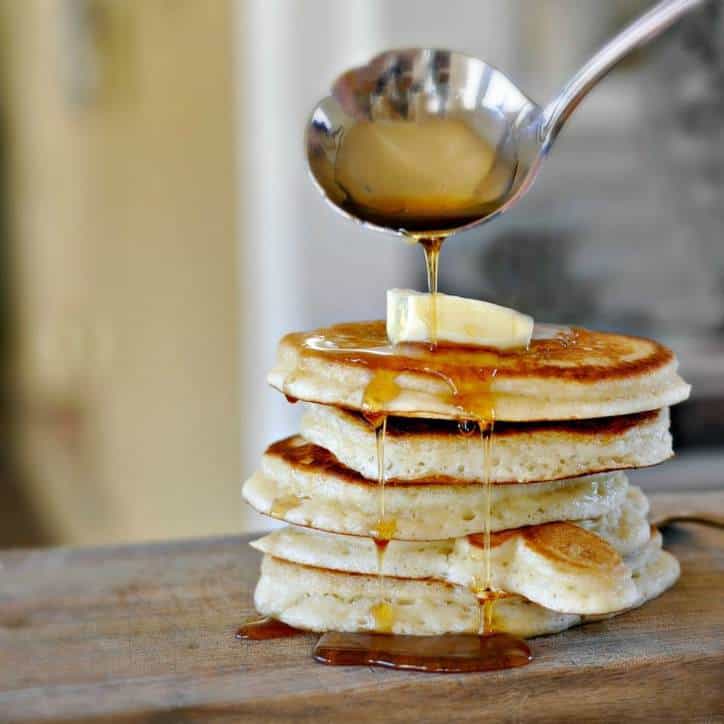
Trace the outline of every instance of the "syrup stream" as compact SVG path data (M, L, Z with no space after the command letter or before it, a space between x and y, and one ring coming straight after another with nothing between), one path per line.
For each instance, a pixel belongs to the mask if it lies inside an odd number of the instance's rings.
M373 532L373 540L376 550L378 587L378 600L371 610L375 629L379 631L391 631L394 621L394 610L386 598L383 568L384 564L384 557L391 539L395 532L396 524L394 520L388 520L385 515L385 474L384 451L387 423L387 415L381 415L373 423L375 428L378 482L378 519Z
M438 340L438 326L437 303L438 287L439 265L439 255L444 241L444 237L433 237L429 238L419 238L418 243L422 246L425 258L428 287L429 292L431 295L431 350L436 348Z
M491 407L490 419L487 423L479 422L483 460L484 510L484 581L483 590L484 596L481 614L480 633L485 635L493 632L493 612L495 597L491 595L492 591L492 572L491 563L492 491L491 472L494 437L494 411Z

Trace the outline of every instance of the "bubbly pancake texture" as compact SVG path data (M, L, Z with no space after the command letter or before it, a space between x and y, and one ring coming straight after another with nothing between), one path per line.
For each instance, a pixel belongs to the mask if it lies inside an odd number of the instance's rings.
M624 500L621 505L615 507L604 515L595 518L572 521L578 525L599 536L609 543L623 556L628 556L640 549L650 538L650 528L647 518L649 510L648 500L639 487L629 486Z
M398 416L459 419L484 419L494 412L495 420L518 421L595 418L655 410L687 399L690 388L677 374L678 364L671 350L649 339L549 325L537 325L529 349L503 351L476 348L440 347L433 351L423 344L388 344L383 321L341 324L307 333L287 334L280 343L276 365L267 378L271 385L293 398L358 410L368 409ZM369 389L378 383L382 374L385 378L385 392L370 406Z
M261 614L277 618L292 626L311 631L376 631L375 618L372 611L380 596L379 582L376 576L335 571L292 563L266 554L262 563L262 574L255 592L255 606ZM466 587L431 579L386 578L385 583L385 597L393 611L391 633L411 635L434 635L446 633L477 633L480 619L480 605L474 594ZM493 630L527 638L561 631L582 623L616 614L587 615L554 611L515 594L497 599L492 614ZM633 608L658 595L675 582L679 574L678 561L654 543L642 556L632 578L637 596L627 608Z
M243 485L243 497L258 511L291 523L327 531L367 536L372 535L379 518L379 485L341 465L331 453L306 441L299 435L274 443L263 455L261 469ZM495 531L561 520L580 520L602 516L621 507L627 495L628 481L623 472L613 472L556 481L491 486L491 530ZM395 522L395 539L428 540L463 536L484 530L485 486L477 484L432 483L392 483L385 486L385 516Z
M514 482L522 483L559 479L612 470L648 466L664 461L673 454L668 408L624 416L581 421L561 421L530 423L497 423L489 473L491 482ZM452 480L459 482L482 482L484 474L479 435L461 435L456 421L394 418L387 419L385 445L385 476L387 481ZM375 433L362 414L325 405L309 404L302 419L301 432L306 439L328 450L344 465L368 479L376 480L378 475Z

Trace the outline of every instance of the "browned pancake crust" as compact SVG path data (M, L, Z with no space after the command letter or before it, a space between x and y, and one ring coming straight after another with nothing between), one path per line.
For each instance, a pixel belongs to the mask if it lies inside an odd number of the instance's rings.
M621 435L634 428L654 422L660 414L659 410L639 413L583 420L572 420L525 422L496 422L495 427L496 438L536 433L560 433L599 438ZM453 420L395 417L389 416L387 420L386 435L393 438L409 438L414 436L433 437L443 437L460 434L458 422ZM354 418L353 423L369 428L370 426L363 414L354 410L344 409L344 412Z
M450 373L457 377L488 379L494 373L496 378L555 378L584 383L644 376L669 365L675 359L671 350L652 340L620 334L592 331L577 327L567 328L559 334L541 339L533 339L528 348L504 351L489 348L455 347L438 346L433 352L427 345L407 343L391 346L387 338L384 320L366 322L343 323L309 332L287 334L280 344L293 348L301 357L313 357L340 364L366 367L373 370L387 369L399 372L405 371L444 376Z
M555 560L582 570L587 569L614 572L622 563L621 556L610 544L597 535L581 527L567 521L560 521L491 533L491 547L496 547L512 537L520 536L540 555L550 560ZM468 536L469 543L478 547L484 548L484 534L473 534Z

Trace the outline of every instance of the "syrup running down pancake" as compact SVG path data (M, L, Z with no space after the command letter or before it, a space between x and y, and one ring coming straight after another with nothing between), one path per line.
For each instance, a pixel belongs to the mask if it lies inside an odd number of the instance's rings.
M677 360L671 351L656 342L642 338L550 325L537 325L528 349L505 351L477 348L439 347L433 351L423 344L389 345L383 321L340 324L306 333L289 334L280 341L276 366L267 377L271 385L293 398L358 410L395 415L434 418L488 420L494 415L495 421L525 421L594 418L656 410L686 399L691 388L677 374Z

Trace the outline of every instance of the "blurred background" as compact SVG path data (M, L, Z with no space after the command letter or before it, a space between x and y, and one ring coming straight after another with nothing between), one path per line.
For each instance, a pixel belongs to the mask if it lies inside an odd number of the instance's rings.
M450 47L481 57L506 70L535 101L546 101L599 45L649 3L628 0L20 0L0 0L0 546L93 543L241 532L266 525L242 507L238 489L267 443L294 430L299 411L265 386L279 335L295 328L384 315L384 291L390 286L424 287L422 253L393 239L360 230L325 207L306 174L301 137L308 112L339 72L388 47L410 45ZM716 2L625 62L586 100L564 132L530 195L505 218L447 243L441 266L441 290L507 303L545 319L654 335L675 347L695 395L674 413L679 455L671 464L636 473L634 481L650 489L722 487L724 463L724 29L720 1Z

